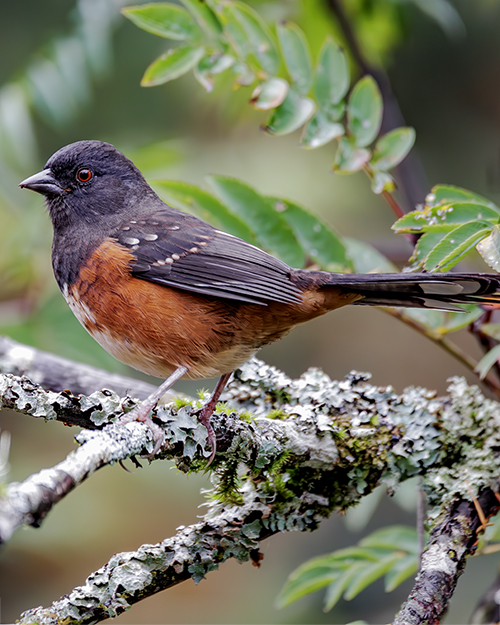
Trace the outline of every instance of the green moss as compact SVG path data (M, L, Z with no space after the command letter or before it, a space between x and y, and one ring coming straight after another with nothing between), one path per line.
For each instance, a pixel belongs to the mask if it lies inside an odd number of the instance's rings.
M272 419L277 419L281 420L287 418L287 414L281 409L275 409L273 410L267 414L267 418Z
M174 398L173 403L176 409L178 410L183 407L192 405L192 401L186 398L181 397L178 397Z

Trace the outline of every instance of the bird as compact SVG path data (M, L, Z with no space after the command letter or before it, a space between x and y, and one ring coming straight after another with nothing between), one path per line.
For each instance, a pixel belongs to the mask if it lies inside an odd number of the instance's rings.
M23 180L18 186L43 194L53 227L52 262L55 279L69 307L91 336L116 359L138 370L165 380L155 392L127 415L128 420L143 421L152 429L156 453L163 443L164 431L153 423L150 414L166 391L180 378L200 379L220 377L210 398L198 412L198 421L206 427L211 451L207 466L216 454L216 438L210 420L220 396L232 373L264 346L284 337L293 327L346 305L390 306L462 311L456 304L500 304L500 275L481 273L392 273L352 274L293 268L258 247L164 203L131 160L109 143L85 139L62 147L49 158L43 170Z

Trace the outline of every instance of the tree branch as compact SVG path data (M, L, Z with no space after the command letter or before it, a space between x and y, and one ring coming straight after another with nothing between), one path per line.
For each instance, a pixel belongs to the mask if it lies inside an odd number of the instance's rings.
M473 485L476 493L498 487L500 468L500 404L484 398L476 387L468 387L462 379L453 380L448 398L438 399L433 392L411 388L398 396L391 387L376 387L367 383L368 375L352 373L343 382L332 381L322 372L312 368L296 381L255 359L238 371L226 394L227 405L212 418L219 448L213 466L218 482L209 511L202 522L180 531L177 536L154 546L142 546L137 552L116 555L83 585L50 606L24 613L21 623L53 623L68 620L84 623L95 622L121 612L139 600L190 577L197 581L228 558L257 560L257 543L275 532L293 529L311 530L334 511L345 510L382 483L392 490L409 477L421 473L431 512L430 521L437 538L450 526L440 520L453 509L463 515L463 504L471 506L467 484ZM6 539L21 523L39 524L53 505L100 466L146 451L151 442L146 425L135 423L105 425L102 431L83 430L77 437L82 446L54 468L40 472L21 484L11 484L0 501L0 527ZM184 472L204 470L207 436L190 404L175 411L172 407L160 408L156 413L166 432L166 442L157 457L173 457ZM20 380L3 375L0 395L22 412L51 415L65 400L75 410L75 397L69 402L67 394L48 393L34 384L26 395ZM445 584L452 589L471 547L471 537L479 526L476 522L465 535L460 565L451 570ZM238 416L230 408L251 409L256 417ZM425 586L427 592L443 593L440 583ZM423 571L433 569L426 564L433 551L423 558ZM444 610L447 600L429 599ZM106 408L100 416L98 428L106 421ZM84 407L88 398L76 398ZM109 414L116 415L116 403ZM476 514L470 506L470 518Z
M121 396L128 395L141 399L148 397L156 388L156 386L134 378L111 373L107 371L72 361L17 342L9 338L0 336L0 373L11 373L17 376L26 376L38 383L45 389L55 391L71 390L73 394L83 394L88 395L104 387L112 389Z

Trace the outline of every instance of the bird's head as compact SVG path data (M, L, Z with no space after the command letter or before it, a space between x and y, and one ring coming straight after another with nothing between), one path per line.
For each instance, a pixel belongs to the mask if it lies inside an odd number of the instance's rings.
M126 212L129 206L137 208L138 203L153 192L135 165L111 144L98 141L81 141L64 146L50 157L43 170L25 179L18 185L22 188L28 188L45 196L50 215L55 228L79 221L93 223L101 218Z

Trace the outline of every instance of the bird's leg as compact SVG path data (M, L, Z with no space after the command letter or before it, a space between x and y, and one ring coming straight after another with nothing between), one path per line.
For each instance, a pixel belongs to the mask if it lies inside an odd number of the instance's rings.
M217 383L215 388L209 400L200 410L198 416L198 420L206 427L208 435L208 441L211 445L212 451L206 466L208 467L212 462L215 456L216 450L216 439L214 431L210 423L210 420L221 394L230 378L232 374L231 372L222 375Z
M146 423L152 432L155 446L151 456L155 455L163 443L165 436L163 429L154 423L149 415L150 411L155 408L158 402L165 393L181 378L187 373L188 369L184 366L179 366L153 393L131 411L125 415L120 420L121 423L127 423L133 421L140 421Z

